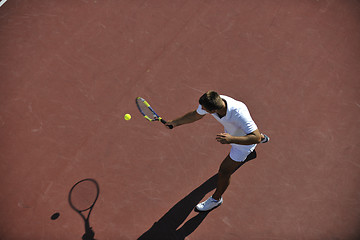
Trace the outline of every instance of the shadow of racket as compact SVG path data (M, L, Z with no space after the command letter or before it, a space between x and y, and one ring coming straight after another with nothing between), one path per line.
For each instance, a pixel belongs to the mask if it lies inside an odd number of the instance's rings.
M95 234L90 225L89 221L90 215L99 195L99 186L97 182L93 179L83 179L75 184L71 189L69 193L68 200L71 207L74 210L81 216L84 221L85 225L85 233L82 237L83 240L95 240L94 237ZM83 213L86 211L88 211L87 218Z

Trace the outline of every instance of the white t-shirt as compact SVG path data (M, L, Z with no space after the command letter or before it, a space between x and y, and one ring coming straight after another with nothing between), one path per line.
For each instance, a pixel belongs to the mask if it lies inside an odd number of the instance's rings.
M217 113L210 114L224 126L224 131L229 134L233 136L244 136L258 129L257 126L253 120L246 105L245 104L230 97L222 95L219 96L226 101L227 107L227 111L225 116L220 119ZM240 150L244 150L251 151L255 148L256 144L251 145L247 145L231 144L232 146L237 148ZM197 110L197 114L204 115L208 113L204 110L200 104Z

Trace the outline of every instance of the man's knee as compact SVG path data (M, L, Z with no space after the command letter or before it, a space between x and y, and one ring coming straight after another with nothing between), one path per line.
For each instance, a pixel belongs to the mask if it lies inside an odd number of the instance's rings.
M241 162L236 162L233 160L228 156L222 163L219 169L218 173L219 175L228 176L232 175L242 164Z

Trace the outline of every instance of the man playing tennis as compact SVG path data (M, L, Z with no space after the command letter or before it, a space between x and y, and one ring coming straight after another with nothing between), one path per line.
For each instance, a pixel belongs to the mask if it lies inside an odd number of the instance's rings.
M265 143L269 141L269 137L259 131L248 110L245 104L230 97L221 95L214 91L208 91L200 97L197 110L189 112L183 116L171 121L167 122L166 125L176 127L184 124L188 124L194 122L203 118L206 114L210 114L224 126L225 133L221 133L216 136L216 140L222 144L231 144L232 147L228 156L224 159L219 168L217 186L214 194L205 201L197 205L196 208L199 211L209 211L221 205L223 201L222 195L229 185L231 176L239 166L243 164L249 154L254 151L257 144L260 143Z

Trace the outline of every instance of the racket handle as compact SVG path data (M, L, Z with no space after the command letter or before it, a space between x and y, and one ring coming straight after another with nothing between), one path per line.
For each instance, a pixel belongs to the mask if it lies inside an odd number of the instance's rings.
M163 119L159 120L164 124L168 123ZM168 125L166 126L170 129L173 129L173 126L172 125Z

